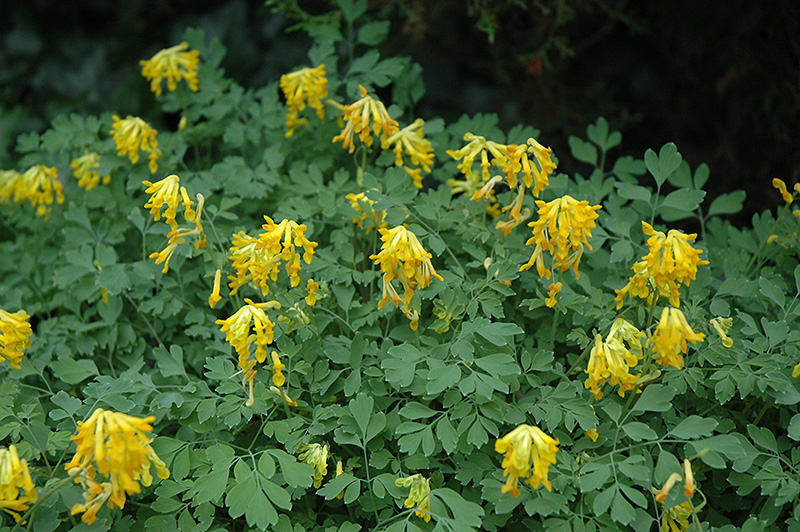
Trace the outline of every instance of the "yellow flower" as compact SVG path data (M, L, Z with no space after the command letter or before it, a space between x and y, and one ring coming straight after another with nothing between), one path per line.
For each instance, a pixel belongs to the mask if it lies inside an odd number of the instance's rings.
M381 144L383 149L388 149L393 146L392 150L395 154L395 165L404 167L411 177L415 188L422 188L421 177L421 169L426 173L430 173L434 157L434 151L430 141L425 138L423 131L424 121L418 118L411 124L382 140ZM412 164L422 168L410 169L404 164L403 152L408 154Z
M131 116L121 119L115 115L112 129L110 133L113 137L120 157L127 155L133 165L139 161L139 149L149 154L149 171L154 174L158 168L157 162L162 153L158 148L157 131L140 118Z
M276 351L272 351L271 356L273 363L272 368L274 372L273 378L273 382L275 386L280 387L285 383L285 377L282 371L286 366L281 362L278 354Z
M37 215L42 216L47 215L47 208L55 201L60 204L64 203L63 187L58 178L57 168L43 165L34 165L22 174L17 182L15 193L15 200L18 204L25 200L29 201L37 210Z
M703 250L693 248L689 243L696 238L696 234L687 235L677 230L670 230L667 235L655 229L643 220L642 225L644 233L650 237L647 242L650 252L641 259L646 263L649 275L653 277L656 286L662 295L668 295L671 306L679 307L680 301L679 285L683 284L687 286L696 276L698 266L709 264L708 261L698 259Z
M724 347L729 348L733 347L733 340L728 334L733 322L732 318L715 317L710 322L711 324L721 339Z
M297 407L298 403L291 398L291 397L276 386L270 386L269 389L274 393L283 399L285 399L287 404L290 406Z
M680 310L675 308L665 307L662 312L660 321L652 338L653 348L663 366L672 366L679 369L683 366L683 357L680 353L687 354L687 341L694 343L702 342L706 336L702 333L695 333L689 325L684 315Z
M169 477L169 471L150 445L151 441L146 434L152 430L151 422L155 420L154 416L140 418L97 408L86 422L79 421L77 425L77 434L71 437L77 447L75 456L64 467L71 475L81 469L86 478L94 481L96 474L104 476L110 484L110 494L104 495L103 500L108 499L108 506L122 508L128 495L139 493L141 489L140 485L149 486L152 482L153 478L150 472L151 465L155 466L158 477L164 479ZM97 499L100 493L105 494L109 487L89 482L90 492L84 494L86 504L73 506L73 514L93 508L94 512L84 516L84 521L90 523L95 519L94 515L99 505L93 505L88 503ZM76 482L81 482L81 478L76 478Z
M84 474L78 476L76 481L80 483L83 489L84 504L79 503L74 505L71 510L71 515L83 514L81 518L84 523L91 524L96 521L98 512L104 503L108 500L112 493L112 484L109 482L102 482L98 483ZM109 501L108 507L112 509L116 507L114 501Z
M787 189L785 182L777 178L773 178L772 183L773 187L777 189L786 203L793 203L793 196Z
M221 275L221 269L216 269L215 273L212 292L208 300L209 305L212 309L218 304L221 299L220 293Z
M629 295L633 297L648 298L648 304L651 304L653 295L650 290L650 283L653 277L648 273L647 264L644 260L635 263L632 268L634 275L630 277L628 283L621 289L615 290L616 294L615 300L617 309L620 309L623 305L625 297Z
M411 310L408 306L411 302L415 290L428 286L432 276L443 282L443 278L434 270L430 260L432 255L422 247L414 233L402 226L398 226L392 229L380 229L382 244L380 253L369 256L383 271L383 295L378 304L379 309L385 306L390 300L402 310L406 317L410 319L412 329L416 330L418 319L418 314L416 310ZM394 279L399 279L404 291L402 299L391 284Z
M547 203L537 200L539 219L527 225L532 228L533 235L525 245L535 245L531 258L528 263L520 267L520 271L527 270L535 264L540 277L551 278L552 271L559 267L562 272L573 267L576 278L579 278L578 266L585 247L592 249L587 239L591 234L591 229L595 227L595 221L598 217L597 210L601 209L601 205L589 206L588 201L578 201L566 195ZM546 268L543 258L544 250L553 255L553 263L551 269Z
M630 391L636 389L636 382L640 374L633 375L629 373L630 369L636 366L642 358L641 345L636 337L626 337L621 334L610 333L604 343L601 335L597 334L595 340L595 345L591 351L588 366L585 371L588 375L585 385L599 401L603 396L600 387L607 382L612 386L619 385L618 394L623 398L626 391ZM619 317L614 323L625 321ZM624 345L627 340L628 346Z
M292 136L298 127L307 123L307 119L298 119L299 112L305 109L306 103L315 110L318 118L323 119L325 112L322 100L327 97L327 81L324 63L315 68L303 68L289 74L282 75L280 81L280 87L286 99L288 110L286 118L287 131L285 135L288 138Z
M14 196L15 196L17 189L20 185L21 178L21 174L15 170L0 170L0 202L6 202ZM15 199L16 202L20 202L20 200Z
M547 307L551 308L555 306L557 302L556 296L561 292L562 286L562 282L551 283L548 290L548 296L545 302Z
M525 145L508 145L507 150L509 160L504 169L511 188L516 186L517 175L521 170L523 174L523 182L527 188L531 189L534 196L539 198L539 194L549 183L549 177L557 166L552 160L552 151L542 145L534 138L529 138Z
M696 488L690 461L684 458L683 467L685 479L684 490L684 495L688 498L692 497Z
M153 252L148 258L155 258L155 264L165 264L161 272L165 274L168 272L169 262L177 247L185 243L187 238L191 236L197 237L195 241L195 249L204 249L207 242L201 221L201 217L205 199L202 194L197 194L198 205L198 209L196 213L191 209L191 201L186 194L185 188L181 187L181 191L184 196L185 217L194 221L195 225L194 229L180 228L174 228L168 234L168 244L166 248L159 252Z
M102 184L108 184L110 181L110 173L101 177L95 169L100 167L99 161L100 155L95 152L88 152L83 155L72 160L71 165L74 177L78 180L78 185L88 191L98 186L102 179Z
M339 460L338 462L337 460L336 471L336 477L340 476L343 472L343 465L341 460ZM338 494L337 494L336 498L341 500L342 499L344 494L344 490L343 490Z
M595 429L588 429L584 434L585 436L590 438L594 443L598 440L599 434Z
M299 286L300 280L299 273L301 269L300 262L301 256L296 249L300 246L304 251L302 258L306 264L311 264L315 248L318 244L305 238L306 225L297 223L291 220L286 219L277 224L268 216L264 216L267 223L261 227L266 231L260 234L256 246L257 250L262 249L266 251L265 259L268 264L273 257L279 257L284 262L286 271L290 278L291 287ZM272 262L269 267L269 272L274 281L277 276L278 263Z
M680 474L675 472L670 475L665 483L660 490L653 489L655 496L655 501L663 503L666 499L674 485L679 482L683 480Z
M150 83L151 91L159 97L162 92L162 81L166 78L168 91L176 91L178 82L185 79L191 91L198 92L199 51L195 50L186 51L190 45L186 42L182 42L178 45L161 50L148 60L141 60L142 74Z
M10 445L8 449L0 448L0 508L14 517L15 521L19 522L22 513L29 509L28 504L38 501L38 494L33 483L26 460L19 458L15 445Z
M415 514L426 522L430 522L431 518L430 505L430 485L429 480L419 473L406 477L402 477L395 480L396 487L409 487L409 494L404 502L404 506L409 509L414 508Z
M367 197L363 191L357 194L351 193L346 195L346 199L349 201L350 205L355 211L360 214L351 221L361 227L369 214L370 219L371 218L373 225L366 229L367 234L375 228L385 228L389 226L384 220L386 214L386 210L375 210L371 207L377 202Z
M315 488L319 488L324 477L327 473L327 468L328 446L315 443L311 443L301 447L298 457L299 460L313 467L315 471L313 484Z
M692 513L692 509L690 501L685 502L665 510L663 514L660 528L660 532L687 532L690 526L689 519Z
M383 103L371 97L363 86L359 87L362 98L355 102L344 107L343 119L346 123L344 129L332 139L332 142L342 141L343 147L353 154L354 148L354 134L358 135L362 143L371 147L373 142L372 134L380 135L381 143L385 142L393 135L398 132L399 127L397 122L390 117Z
M445 152L454 159L462 161L458 164L458 168L466 178L468 180L475 180L472 168L476 159L480 156L481 176L482 180L486 181L490 179L489 167L493 165L505 169L509 163L508 146L491 141L487 141L484 137L468 132L463 137L467 144L463 147L457 150L448 150Z
M155 183L148 181L141 182L147 186L146 193L152 195L144 206L149 209L155 221L159 221L162 215L161 210L163 206L167 207L163 214L166 222L174 231L178 225L176 219L179 200L183 199L184 213L187 220L191 221L195 219L196 215L192 208L193 203L189 197L185 187L180 186L180 179L177 175L173 174Z
M307 289L308 293L305 299L306 304L310 306L314 306L317 300L316 291L321 286L312 279L309 279L307 283Z
M267 282L270 278L277 280L280 256L274 256L268 259L266 250L257 248L258 239L241 231L233 235L232 246L228 256L236 273L236 276L228 276L231 295L235 295L240 287L251 281L259 288L264 296L268 295L269 289Z
M0 308L0 361L8 360L12 368L17 369L21 369L20 363L23 355L23 350L31 347L31 338L32 330L29 321L30 316L22 309L14 313L10 313Z
M553 489L548 478L548 471L550 466L556 464L556 454L559 442L542 431L538 427L522 424L517 427L505 436L497 440L495 444L495 451L505 455L502 464L504 471L504 476L508 476L507 483L501 488L502 493L509 493L515 497L519 496L518 479L528 479L528 483L535 489L542 483L549 492ZM531 461L534 467L531 470Z

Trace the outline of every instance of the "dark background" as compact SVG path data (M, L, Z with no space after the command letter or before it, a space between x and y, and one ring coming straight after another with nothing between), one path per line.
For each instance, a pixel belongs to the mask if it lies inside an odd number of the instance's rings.
M673 141L694 170L703 161L710 165L709 197L738 188L748 191L745 212L733 221L746 226L752 213L781 203L770 183L777 176L792 184L800 180L800 19L800 3L792 1L734 2L588 0L523 2L508 0L369 0L367 17L392 21L392 32L381 48L383 55L409 55L423 66L427 92L415 113L455 121L462 113L497 112L505 129L517 123L532 124L543 132L540 140L561 155L561 171L573 172L567 141L569 135L585 136L585 127L601 115L624 134L618 153L642 157L644 151ZM309 40L302 31L286 33L302 9L311 20L335 9L326 1L277 0L288 12L272 12L278 6L241 0L223 2L136 0L125 2L74 0L69 2L2 0L6 28L0 40L0 168L14 167L14 136L25 131L43 131L55 116L64 112L97 113L105 111L153 116L157 111L137 61L179 42L185 27L202 27L209 38L219 37L229 51L223 64L230 76L245 87L258 87L307 62Z

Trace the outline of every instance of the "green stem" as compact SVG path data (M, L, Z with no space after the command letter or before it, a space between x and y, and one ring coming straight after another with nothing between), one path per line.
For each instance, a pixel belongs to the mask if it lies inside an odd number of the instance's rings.
M770 235L774 233L784 215L789 209L791 204L787 203L781 211L765 237L756 251L750 259L745 269L745 277L749 278L752 273L750 269L754 264L765 246Z

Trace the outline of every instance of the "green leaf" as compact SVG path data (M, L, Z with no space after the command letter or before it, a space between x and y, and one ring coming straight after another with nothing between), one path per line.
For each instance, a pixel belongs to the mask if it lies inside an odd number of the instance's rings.
M672 192L664 198L664 200L659 207L676 209L690 212L696 210L703 200L706 194L704 190L695 190L683 188Z
M450 454L457 448L458 434L447 416L445 415L440 418L436 425L436 435L445 451ZM800 426L800 421L798 423Z
M760 293L769 299L779 307L784 309L785 303L785 295L779 287L764 277L760 277L758 281Z
M611 516L615 521L624 524L629 524L635 516L635 511L633 507L622 494L621 492L617 492L612 503Z
M711 216L727 214L735 214L741 211L743 207L743 202L746 197L745 191L739 190L722 194L714 199L710 205L708 211L707 216Z
M800 441L800 414L795 414L791 419L787 430L788 436L792 439L796 441Z
M615 185L620 196L626 199L642 201L646 203L650 202L652 195L650 190L641 186L623 182L616 182Z
M356 397L349 402L348 407L356 422L361 432L362 439L365 438L367 433L367 429L373 412L374 400L369 396L363 393L359 393Z
M346 20L351 23L354 22L366 12L367 8L367 0L338 0L336 3L338 4Z
M708 179L710 175L710 171L709 166L705 163L701 163L695 171L694 178L694 188L698 189L702 189Z
M612 246L609 261L610 263L627 262L633 257L634 253L633 247L630 241L624 240L616 241Z
M74 385L79 383L90 377L100 374L94 362L88 359L74 360L68 357L64 357L57 360L52 363L52 369L59 379L68 384Z
M512 323L505 323L495 322L479 328L475 332L493 344L498 346L513 345L513 335L525 333L520 327Z
M711 418L705 418L695 415L690 415L675 427L668 432L675 438L684 439L694 439L711 435L719 423Z
M208 502L217 502L225 492L229 474L230 461L226 467L216 469L209 473L198 478L195 482L193 488L195 492L193 499L196 504L202 504Z
M581 474L578 478L581 492L585 493L598 490L612 477L612 467L608 464L588 463L581 470Z
M428 372L428 381L426 389L427 393L433 395L437 395L456 384L462 376L461 371L457 365L449 365L434 369Z
M177 376L186 377L183 358L183 350L178 344L172 344L168 353L163 346L158 346L152 350L161 374L165 377Z
M675 394L675 389L662 385L654 384L646 387L633 407L631 412L644 412L648 411L657 412L669 411L672 407L671 401Z
M370 46L375 46L385 40L389 32L390 26L390 21L376 21L365 24L358 29L358 42Z
M463 498L460 494L449 488L439 488L430 491L431 505L431 509L433 510L435 500L441 501L450 511L460 524L475 528L481 527L482 519L485 513L483 508L479 505Z
M622 430L632 439L635 441L650 440L654 440L658 439L657 433L647 425L641 422L631 422L622 426Z
M581 139L575 136L570 136L568 140L572 155L578 160L595 166L597 165L598 151L596 147L589 142L581 140Z
M612 485L596 496L593 502L593 511L598 516L602 515L608 511L617 492L617 488L616 485Z
M267 451L278 460L281 471L287 484L291 487L310 487L313 481L314 468L307 464L300 462L292 455L278 449L271 449Z
M658 155L652 150L648 149L645 154L645 164L648 170L653 176L660 187L666 180L680 165L682 161L682 156L678 152L675 143L667 143L661 149Z

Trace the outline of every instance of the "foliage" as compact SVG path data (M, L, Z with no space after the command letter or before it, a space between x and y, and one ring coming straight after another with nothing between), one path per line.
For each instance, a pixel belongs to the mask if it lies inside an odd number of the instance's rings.
M469 198L488 182L459 176L460 165L446 151L461 148L468 132L496 143L485 165L507 172L520 147L540 155L528 138L547 144L547 135L526 124L502 132L494 115L465 116L453 123L429 119L422 130L436 157L429 170L409 153L400 165L390 139L416 120L412 110L425 90L409 58L383 57L373 48L387 36L388 26L364 18L366 2L340 1L346 32L330 24L304 25L314 39L307 67L326 66L327 82L323 111L299 108L288 138L278 79L258 89L244 89L219 68L226 49L191 29L184 38L200 55L197 92L184 83L156 98L164 113L181 113L183 127L157 133L157 170L119 154L110 130L125 108L97 116L60 116L47 132L17 138L18 172L40 164L56 168L66 201L42 209L2 194L1 309L29 314L33 333L18 370L3 364L0 434L27 463L37 491L18 525L8 516L5 530L30 525L36 530L391 530L651 530L671 519L695 530L799 530L800 390L792 370L800 358L798 232L791 191L782 211L756 215L751 229L735 229L722 218L741 209L742 195L734 192L704 205L708 166L691 169L671 142L638 158L616 153L622 137L601 118L587 128L587 138L570 137L571 157L590 166L591 175L553 173L543 191L498 180L482 201ZM169 477L130 494L123 510L103 506L91 527L69 513L82 502L81 486L64 466L75 452L71 437L98 408L152 419L152 448L169 469ZM642 222L656 232L696 226L702 259L678 289L681 315L696 335L678 367L659 363L655 352L665 343L657 318L672 298L653 287L645 297L614 298L653 247ZM543 280L535 267L521 272L535 244L545 251L566 243L552 227L548 240L535 223L546 204L567 196L589 205L562 207L575 215L575 233ZM522 424L558 442L554 464L543 449L529 483L515 493L504 488L504 469L525 476L530 468L508 466L498 453L518 449L509 434ZM586 369L602 346L638 353L629 369L638 374L623 387L600 383L600 397L588 390ZM355 101L380 94L386 106L368 117L375 129L350 131L354 153L331 141L345 130ZM109 182L84 191L70 175L70 162L90 151L99 154L95 171ZM175 174L186 191L161 198L177 212L162 213L156 183ZM410 250L391 258L390 228L402 227ZM252 267L236 261L249 241L260 252ZM256 328L234 326L246 308ZM620 333L619 316L638 332ZM546 165L532 155L528 164L542 172ZM278 230L293 231L288 239L275 238Z

